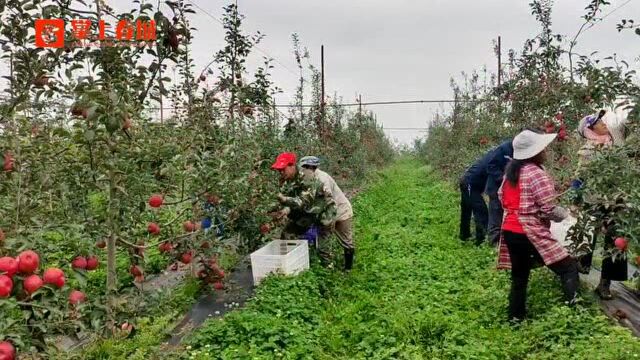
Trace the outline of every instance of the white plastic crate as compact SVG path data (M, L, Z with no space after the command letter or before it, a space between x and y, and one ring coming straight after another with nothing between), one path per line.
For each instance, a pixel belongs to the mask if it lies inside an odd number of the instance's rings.
M287 275L293 275L309 268L309 253L307 240L274 240L272 241L250 255L254 285L258 285L262 279L266 277L268 274L278 272Z

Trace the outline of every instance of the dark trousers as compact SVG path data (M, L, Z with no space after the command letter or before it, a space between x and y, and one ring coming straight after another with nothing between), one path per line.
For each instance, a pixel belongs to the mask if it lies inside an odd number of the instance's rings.
M281 232L280 239L285 240L298 240L303 238L303 236L308 229L310 225L304 224L300 224L295 221L289 221Z
M500 238L503 219L503 209L502 204L499 198L497 193L489 194L489 208L488 227L489 239L493 244L497 244Z
M526 296L530 271L537 262L543 262L543 260L538 252L525 234L517 234L506 231L503 234L509 252L510 258L512 264L511 275L512 280L509 301L509 319L523 319L526 315ZM577 262L571 256L548 266L554 273L560 277L566 301L573 305L575 299L579 283L577 267Z
M626 257L618 257L615 262L611 256L605 256L602 261L602 267L601 276L603 280L624 281L628 280L628 263ZM615 224L609 224L604 237L604 249L606 253L615 247L614 242L615 228ZM592 265L593 253L597 239L597 229L594 229L594 232L592 240L592 251L579 259L581 267L588 270Z
M488 225L488 211L487 206L482 196L483 190L475 189L467 184L465 180L460 180L461 202L460 236L461 240L468 240L471 236L471 217L475 220L476 241L480 242L484 241L487 227Z

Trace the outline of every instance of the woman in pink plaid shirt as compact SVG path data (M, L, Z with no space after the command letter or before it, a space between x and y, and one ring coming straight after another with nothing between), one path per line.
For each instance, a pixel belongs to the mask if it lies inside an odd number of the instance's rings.
M509 300L509 319L518 322L526 317L526 295L530 270L542 263L547 266L560 277L566 301L570 304L574 304L579 282L576 260L570 256L566 249L551 236L550 229L550 221L561 221L568 216L568 212L556 204L556 195L553 182L542 166L545 160L546 147L555 139L556 134L539 134L526 129L513 139L514 153L513 159L507 167L504 181L499 193L505 212L499 249L498 269L511 269L512 282Z

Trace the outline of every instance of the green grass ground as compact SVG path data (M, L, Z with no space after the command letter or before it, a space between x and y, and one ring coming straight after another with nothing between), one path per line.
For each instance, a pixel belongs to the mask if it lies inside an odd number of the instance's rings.
M224 319L212 320L190 337L188 346L176 357L202 359L553 359L635 359L640 355L640 342L625 329L612 324L599 310L590 294L586 294L580 306L572 310L563 305L559 283L546 268L535 270L530 283L529 298L530 319L517 329L505 323L509 277L508 273L495 270L495 251L488 247L479 248L457 241L458 194L417 161L404 159L381 172L372 185L355 200L357 252L355 270L348 275L314 266L312 270L293 278L273 277L265 281L250 304L244 309L228 314Z

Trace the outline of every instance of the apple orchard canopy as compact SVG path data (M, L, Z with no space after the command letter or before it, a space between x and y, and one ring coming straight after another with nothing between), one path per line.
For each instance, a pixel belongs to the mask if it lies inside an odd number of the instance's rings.
M291 165L295 165L297 161L296 155L293 153L286 152L278 155L274 164L270 167L274 170L282 170Z
M513 158L516 160L526 160L534 157L543 151L550 143L554 141L558 134L539 134L529 130L524 130L514 138L513 143L514 153Z

